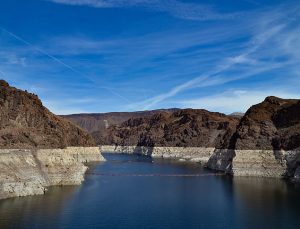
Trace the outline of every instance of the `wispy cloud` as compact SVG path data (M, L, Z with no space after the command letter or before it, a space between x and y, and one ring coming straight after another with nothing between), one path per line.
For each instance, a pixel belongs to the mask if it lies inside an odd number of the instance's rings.
M245 95L236 95L234 91L258 92L249 84L266 85L263 89L266 93L259 95L260 99L268 93L281 94L290 90L270 90L274 85L267 85L268 80L274 82L277 76L279 84L290 82L289 88L299 88L300 41L299 6L279 5L265 6L256 10L248 10L247 17L233 18L240 13L231 12L227 14L219 13L225 10L222 5L214 7L186 1L172 0L134 0L130 1L96 0L52 0L51 2L62 4L104 8L99 10L77 7L78 13L97 12L91 15L83 15L86 20L76 19L70 21L58 20L61 28L44 31L40 34L29 33L8 27L8 33L0 30L0 75L22 88L27 88L40 95L42 99L46 99L48 107L58 113L134 110L152 109L172 106L179 104L184 107L184 102L189 106L198 106L204 100L214 102L212 94L217 94L216 99L226 96L228 101L235 96L246 99ZM117 20L108 25L99 19L112 16L100 13L106 8L130 8L130 10L108 12L119 12L123 18L129 15L141 17L141 22L130 20L121 23ZM72 7L62 7L44 2L45 7L54 8L63 13L74 13ZM166 14L145 14L145 17L134 13L141 10L146 11L165 12ZM72 96L80 101L81 98L95 98L95 101L86 100L82 103L73 103ZM177 18L199 20L213 20L206 23L188 20L177 20ZM238 104L232 103L232 110L239 110ZM90 20L98 22L90 29ZM77 28L68 30L68 26ZM213 109L220 109L217 107L209 106ZM170 18L167 14L171 15L176 18ZM94 104L89 107L84 104Z
M54 112L55 114L62 115L67 114L82 113L90 111L89 108L89 104L97 103L102 101L96 100L95 98L91 98L85 97L87 98L66 98L63 100L56 100L58 99L53 100L45 99L43 100L43 104L47 107L51 107L51 112Z
M152 10L161 12L165 12L175 17L183 19L203 21L208 20L231 19L242 14L240 13L232 13L228 14L222 13L217 12L214 8L208 5L202 4L191 3L183 2L176 0L47 0L56 3L77 6L86 6L98 8L119 8L140 7Z
M275 95L279 97L288 99L291 98L300 98L300 93L292 92L282 89L278 88L273 90L242 90L244 89L238 90L231 90L223 92L224 93L204 97L196 99L177 101L177 104L182 107L200 108L229 114L233 112L245 112L253 105L262 102L266 97L271 95Z
M76 69L72 66L71 65L66 63L60 59L44 50L34 45L28 41L17 35L5 29L0 27L1 31L2 30L12 37L30 47L34 50L33 51L37 52L49 58L60 65L72 72L84 78L93 83L94 83L92 79L86 74ZM131 101L117 92L111 89L110 87L106 86L101 86L101 88L106 90L129 103ZM14 59L9 59L11 65L12 64L19 64L24 67L25 65L26 67L25 59L27 59L23 57L21 58L16 58L14 54L13 55Z
M255 36L249 43L250 47L245 50L241 53L239 55L228 58L221 60L221 64L218 65L210 71L200 76L187 81L173 88L167 92L135 104L131 104L131 106L135 106L141 109L148 109L161 102L169 98L173 97L179 93L186 90L197 87L206 87L210 86L223 84L229 82L242 79L242 77L230 77L224 78L223 73L229 69L237 65L242 64L253 64L254 60L248 61L250 59L250 55L256 51L266 42L272 37L280 32L284 27L284 25L277 25ZM248 77L252 75L257 73L257 70L252 70L249 75L249 72L243 76L244 77ZM275 65L271 65L266 69L268 70L272 69Z

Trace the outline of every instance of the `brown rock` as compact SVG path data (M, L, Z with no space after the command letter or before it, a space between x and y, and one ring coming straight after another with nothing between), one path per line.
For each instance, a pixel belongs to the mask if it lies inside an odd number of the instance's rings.
M300 147L300 100L292 99L283 99L272 96L265 99L262 103L252 106L245 114L237 128L237 130L232 139L232 143L235 149L245 149L278 150L282 149L287 150L295 149Z
M220 113L215 113L204 110L188 109L171 111L163 111L155 114L149 117L136 118L130 119L124 122L119 126L113 126L109 128L104 132L101 131L92 133L98 144L111 145L123 145L154 146L200 147L215 147L220 148L228 146L231 137L234 132L239 120L238 118L230 117Z
M0 80L0 87L0 148L32 148L36 147L41 148L63 148L67 146L94 146L95 144L91 136L80 128L68 121L55 115L43 106L42 103L36 95L11 87L4 80Z
M0 87L9 87L9 84L4 80L0 80Z

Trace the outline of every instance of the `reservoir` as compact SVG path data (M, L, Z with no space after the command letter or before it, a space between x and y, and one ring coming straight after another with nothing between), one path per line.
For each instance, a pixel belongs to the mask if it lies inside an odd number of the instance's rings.
M62 229L123 228L135 228L139 229L162 228L246 228L291 228L300 229L300 186L277 179L237 177L224 176L202 168L197 164L181 162L171 160L155 159L145 156L129 155L103 154L107 161L91 165L81 186L51 187L45 195L0 200L0 229L26 229L37 228Z

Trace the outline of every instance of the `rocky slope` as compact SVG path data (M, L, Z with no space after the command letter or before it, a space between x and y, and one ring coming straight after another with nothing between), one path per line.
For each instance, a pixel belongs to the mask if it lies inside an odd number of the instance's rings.
M0 148L63 148L69 146L94 146L95 143L92 137L86 132L69 121L55 115L43 106L42 103L36 95L11 87L8 83L3 80L0 80Z
M143 146L150 147L158 146L167 147L203 147L228 148L232 134L234 133L239 120L238 118L230 117L220 113L215 113L204 110L188 109L178 110L172 112L168 111L163 111L148 117L132 118L124 122L119 126L111 126L104 132L101 131L92 133L97 143L105 145Z
M235 134L232 139L232 143L235 149L241 149L245 150L249 149L272 150L292 150L300 147L300 100L284 99L270 96L266 98L262 103L253 106L249 109L241 120L238 126Z
M53 185L69 185L80 184L87 168L83 163L91 161L100 161L104 160L100 153L99 147L90 147L95 145L93 138L85 131L68 121L55 115L43 106L41 102L36 95L11 87L4 80L0 80L0 199L18 196L42 194L46 191L46 187Z

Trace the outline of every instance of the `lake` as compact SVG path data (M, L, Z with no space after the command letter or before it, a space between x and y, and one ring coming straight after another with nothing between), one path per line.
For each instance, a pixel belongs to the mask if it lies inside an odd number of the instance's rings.
M300 228L300 185L291 184L278 179L246 178L217 175L200 167L196 164L180 162L171 160L153 159L149 157L133 155L104 154L107 161L91 165L85 180L81 186L61 187L51 187L45 196L34 196L8 199L0 201L0 229L8 228L19 229L35 228L39 229L46 228L70 229L83 228L87 229L94 228L137 228L141 229L156 228L269 228Z

